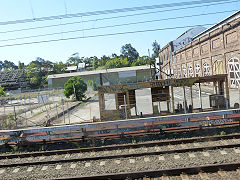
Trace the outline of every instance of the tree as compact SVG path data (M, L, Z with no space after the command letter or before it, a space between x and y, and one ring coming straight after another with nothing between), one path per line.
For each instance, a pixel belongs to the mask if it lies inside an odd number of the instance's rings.
M127 44L121 47L121 55L126 58L127 58L127 60L131 62L139 57L139 54L135 48L134 49L130 43L128 44Z
M24 63L21 63L19 60L18 65L18 69L24 69Z
M67 59L67 63L73 65L77 65L78 63L82 63L83 61L83 57L81 58L79 57L79 53L75 53L70 56L72 57L69 57L68 61Z
M54 63L53 69L53 73L56 74L58 74L65 73L66 69L66 65L62 62L61 61L57 63Z
M72 95L74 95L76 99L76 100L80 101L81 100L85 97L85 93L87 90L87 85L83 80L81 77L73 77L69 79L64 85L64 95L68 98Z
M160 48L160 44L158 44L156 40L152 43L153 50L152 48L153 51L152 58L154 58L158 57L159 52Z
M7 95L6 94L4 91L4 88L0 86L0 97L3 96Z

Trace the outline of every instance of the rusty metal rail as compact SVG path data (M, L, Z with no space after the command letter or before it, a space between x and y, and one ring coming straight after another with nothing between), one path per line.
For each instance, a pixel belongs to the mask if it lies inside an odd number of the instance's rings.
M205 137L201 137L182 139L173 140L159 141L148 142L133 144L113 145L98 147L81 148L73 149L56 150L26 153L6 154L1 154L0 156L0 160L3 159L23 158L30 157L45 156L58 155L85 152L90 152L95 151L93 152L104 151L116 150L125 149L135 148L146 147L162 146L167 145L173 145L191 143L199 142L214 141L230 139L238 139L240 138L240 134L232 134L230 135L222 135Z
M196 174L201 172L212 173L216 172L220 170L231 171L238 169L240 167L240 163L238 162L236 163L214 164L215 165L209 164L211 165L198 166L179 168L165 169L148 171L130 172L119 173L109 174L105 174L89 176L66 177L56 178L56 179L61 180L80 179L88 180L115 179L136 179L145 177L154 178L164 176L179 176L182 174Z
M0 130L0 143L21 142L34 142L56 140L64 140L78 138L89 138L118 136L132 134L142 132L146 133L148 132L176 130L180 130L186 128L198 128L207 125L217 125L238 124L240 116L240 109L234 109L232 110L226 110L207 112L178 115L164 116L156 117L125 120L105 122L83 124L77 125L71 125L59 126L40 128L27 129L7 130Z

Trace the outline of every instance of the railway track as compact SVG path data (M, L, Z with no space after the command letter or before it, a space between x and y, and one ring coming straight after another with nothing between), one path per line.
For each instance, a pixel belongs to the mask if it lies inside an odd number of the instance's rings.
M208 137L194 138L173 140L161 141L140 143L136 144L129 144L110 146L96 147L73 149L57 150L26 153L12 154L4 154L0 155L0 167L4 167L8 164L17 165L15 162L16 160L21 163L29 163L29 160L32 161L38 162L42 160L51 159L54 155L54 160L59 159L65 159L66 156L72 159L78 158L81 155L82 158L87 158L91 157L103 158L107 155L112 156L124 155L129 156L129 154L135 153L142 154L146 153L151 154L157 153L164 154L174 152L183 152L189 150L189 151L193 150L210 149L238 147L240 146L240 134L235 134L233 135L216 136Z
M184 180L195 179L225 179L238 180L240 176L240 163L228 163L224 164L209 165L179 168L165 169L149 171L131 172L121 173L109 174L105 174L89 176L80 176L70 177L56 178L59 180L80 179L90 180L113 179L132 179L153 180L159 179L163 180L178 179Z
M220 163L225 163L240 162L240 140L239 135L230 135L226 136L222 136L209 138L192 138L190 143L190 139L184 141L184 145L178 141L159 142L160 146L153 142L148 147L147 143L128 145L122 145L121 147L115 146L115 150L111 145L110 147L88 148L73 152L64 150L65 151L52 151L46 152L45 156L42 151L34 155L30 153L9 155L9 158L3 159L1 155L0 176L3 179L13 179L31 177L30 179L49 178L49 177L53 178L74 175L85 176L101 174L109 174L114 173L150 171L150 170L159 169L173 168Z
M214 145L208 142L216 142L215 146L216 145L220 145L222 144L216 141L223 140L227 140L227 141L221 141L226 145L228 140L233 143L240 143L240 134L238 133L239 134L222 135L203 137L188 138L182 139L166 140L160 141L156 141L139 143L116 145L112 145L97 147L82 148L72 149L57 150L47 151L34 152L26 153L4 154L0 154L0 160L4 160L5 159L9 160L15 158L22 158L35 157L44 156L59 155L70 154L79 153L83 153L107 151L121 150L128 149L137 149L142 147L149 148L153 147L154 148L159 147L163 150L168 150L170 147L171 149L175 148L177 149L186 147L186 146L182 144L192 144L192 146L198 146L197 142L198 143L200 143L211 146L212 145ZM175 147L179 145L180 145L179 148ZM174 146L169 146L169 145L173 145Z

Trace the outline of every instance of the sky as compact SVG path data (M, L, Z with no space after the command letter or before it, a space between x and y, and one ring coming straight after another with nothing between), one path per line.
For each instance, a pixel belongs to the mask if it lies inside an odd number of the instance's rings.
M217 23L240 9L240 0L215 1L211 0L207 3L195 4L186 6L172 6L176 3L186 2L191 3L201 0L139 0L84 0L6 0L0 0L0 60L9 60L16 64L20 61L26 64L34 60L38 57L54 62L65 61L73 54L78 52L80 57L87 57L96 56L100 58L102 55L110 56L114 53L119 55L122 46L129 43L139 52L140 56L148 55L148 49L152 50L152 43L156 40L162 47L172 40L173 40L190 28L185 26L203 25L207 28L212 26L203 24L213 24ZM166 4L174 7L161 7L153 9L138 10L125 12L119 12L104 14L95 14L91 13L86 16L86 12L91 12L130 8L157 5L163 5ZM38 19L44 17L49 17L51 16L57 16L57 18L50 20L39 21ZM75 14L84 13L80 16L66 18L66 15ZM18 23L22 20L28 19L32 22ZM146 31L135 33L125 33L128 32L135 32L137 31ZM172 28L174 27L182 27L180 28ZM110 34L118 34L116 35L108 35ZM49 41L43 43L42 41Z

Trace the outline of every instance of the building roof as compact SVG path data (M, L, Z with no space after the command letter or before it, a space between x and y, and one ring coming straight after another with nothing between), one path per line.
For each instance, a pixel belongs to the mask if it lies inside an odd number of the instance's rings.
M238 10L238 11L234 13L228 17L224 19L218 23L207 29L201 33L197 35L193 38L193 40L201 37L207 34L208 33L209 33L215 30L221 26L227 24L232 21L240 17L240 10Z
M66 68L66 71L76 71L77 70L77 66L70 66Z
M145 65L141 66L135 66L131 67L117 68L112 69L96 70L92 71L76 72L71 73L57 74L49 75L48 78L49 79L62 78L78 76L92 75L102 73L110 73L117 72L128 71L139 70L148 69L151 67L148 65Z

